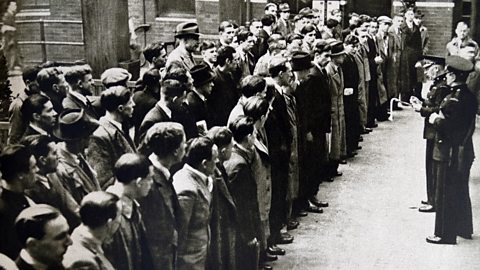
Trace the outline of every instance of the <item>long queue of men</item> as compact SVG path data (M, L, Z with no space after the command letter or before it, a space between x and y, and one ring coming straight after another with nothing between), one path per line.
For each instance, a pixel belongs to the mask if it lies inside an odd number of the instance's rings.
M168 55L163 43L149 44L143 52L147 65L133 91L128 83L132 75L122 68L111 68L103 72L101 80L105 90L98 96L93 96L92 69L86 63L65 67L49 63L24 69L25 93L12 104L9 143L0 154L2 185L0 197L0 252L12 259L20 269L271 269L270 262L287 253L278 244L293 243L294 237L287 232L296 229L305 215L322 213L328 203L317 198L320 182L330 182L343 174L337 168L357 155L363 137L388 118L388 101L394 97L409 100L412 95L420 97L415 65L426 49L426 39L415 19L422 17L412 9L394 18L351 14L348 28L341 30L341 12L335 10L324 28L318 25L318 11L304 8L291 22L288 4L277 5L270 3L265 8L266 15L260 20L252 20L248 28L228 21L219 24L219 42L203 41L200 45L198 25L192 22L178 24L175 35L179 45ZM429 121L448 130L447 124L466 115L453 113L459 107L439 105ZM457 78L448 83L460 81L473 69L457 59L450 65ZM436 171L444 184L450 175L443 158ZM453 46L461 54L465 48L478 48L460 38ZM442 236L440 228L433 242L452 242L452 235ZM438 209L448 204L433 200L429 194L429 204ZM201 64L193 58L196 51L202 55ZM448 100L465 99L457 95ZM448 112L439 113L445 106ZM412 98L414 105L421 102Z

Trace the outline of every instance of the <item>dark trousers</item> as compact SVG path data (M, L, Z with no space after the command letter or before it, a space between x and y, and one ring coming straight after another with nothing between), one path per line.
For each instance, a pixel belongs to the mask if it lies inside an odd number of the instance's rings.
M237 269L253 270L257 270L259 265L260 253L260 246L258 242L254 245L247 245L247 243L241 242L239 242L236 249L237 251L237 257L236 259ZM241 237L237 237L238 240Z
M375 124L375 120L377 115L379 103L379 97L376 79L377 78L373 79L373 77L369 84L368 95L368 99L367 120L367 127L371 126Z
M355 100L352 100L348 97L344 97L344 108L345 116L346 136L346 140L347 154L351 153L355 151L358 145L358 141L360 134L360 129L359 125L360 121L360 116L358 108L358 100L357 96L354 96Z
M272 163L271 169L272 173L272 195L271 206L269 215L270 233L270 243L274 243L274 240L280 236L280 231L287 222L288 212L287 196L288 182L288 159L285 159L286 163L282 164L281 163L277 164ZM275 159L275 155L271 156Z
M433 155L434 139L427 139L426 142L426 155L425 159L426 169L426 184L427 198L428 204L434 207L435 207L435 193L436 187L435 183L436 183L434 175L433 164Z
M433 161L434 176L436 179L436 198L435 202L436 206L435 231L435 235L449 241L455 241L457 235L464 236L471 236L473 229L472 213L468 182L470 174L470 166L466 169L460 171L449 167L448 162Z

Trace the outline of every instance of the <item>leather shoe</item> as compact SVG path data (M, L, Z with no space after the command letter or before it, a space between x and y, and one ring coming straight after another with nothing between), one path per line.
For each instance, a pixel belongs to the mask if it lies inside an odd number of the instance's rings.
M324 180L324 181L329 182L333 182L334 180L334 178L333 177L329 177L325 179Z
M421 212L426 213L435 212L435 210L433 206L426 204L428 205L424 205L420 207L419 207L418 211Z
M289 244L293 242L294 238L294 237L287 233L281 233L279 237L276 240L276 244Z
M430 203L426 200L422 200L421 203L422 204L426 204L427 205Z
M358 146L357 145L356 150L361 150L362 148L362 146Z
M426 240L428 243L437 244L448 244L455 245L456 243L456 239L447 239L449 240L433 235L435 236L428 236L426 239Z
M296 216L301 217L305 217L309 214L304 210L301 210L297 212L296 215Z
M272 255L280 255L282 256L286 254L286 251L283 249L275 245L271 246L267 248L267 253L271 254Z
M367 125L367 129L368 127L369 129L378 127L378 124L374 123L372 124Z
M337 177L339 177L343 175L343 173L338 171L335 173L336 178Z
M347 164L347 161L343 159L339 161L339 164L344 164L342 165Z
M270 254L267 252L265 252L264 257L264 261L268 262L273 261L274 261L278 260L278 256L271 254Z
M296 229L299 225L300 223L298 221L294 220L289 220L287 224L287 230L292 230Z
M358 142L363 142L364 141L363 137L360 137L358 140Z
M467 234L459 233L458 236L462 237L462 238L470 240L473 239L472 234Z
M308 212L315 213L323 213L323 209L314 205L310 205L307 209Z
M314 205L318 207L327 207L329 206L328 202L323 201L319 201L316 197L311 197L309 201Z

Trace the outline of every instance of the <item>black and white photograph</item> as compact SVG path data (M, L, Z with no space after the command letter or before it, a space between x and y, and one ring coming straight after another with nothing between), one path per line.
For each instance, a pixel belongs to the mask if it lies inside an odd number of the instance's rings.
M0 0L0 270L383 270L480 269L480 165L475 155L480 146L480 6L478 0Z

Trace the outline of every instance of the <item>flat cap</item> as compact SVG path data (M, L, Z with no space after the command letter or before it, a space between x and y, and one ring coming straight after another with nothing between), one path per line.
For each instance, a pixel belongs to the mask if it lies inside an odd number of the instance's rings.
M377 20L378 22L379 23L383 23L392 24L392 19L390 17L386 16L380 16L380 18L379 16Z
M280 12L285 12L290 11L290 8L288 3L283 3L279 5L279 8Z
M474 68L474 66L472 62L464 58L457 55L453 55L451 56L447 56L445 61L447 66L447 70L454 72L471 72Z
M108 88L108 87L120 85L126 85L126 82L130 80L132 76L126 69L120 68L112 68L105 70L101 75L101 80L103 85Z
M198 37L200 35L199 32L199 28L197 23L195 22L185 22L178 24L176 27L175 36L176 38L180 37L189 36L194 36Z

